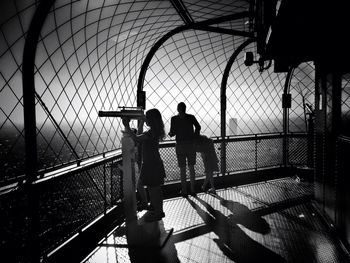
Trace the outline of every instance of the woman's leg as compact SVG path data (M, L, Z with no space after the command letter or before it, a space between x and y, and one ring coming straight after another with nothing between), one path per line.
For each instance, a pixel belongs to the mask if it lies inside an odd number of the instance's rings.
M142 186L141 180L138 180L137 186L137 190L139 194L140 198L140 202L142 206L145 205L145 207L148 203L146 190L143 185Z
M150 200L152 205L154 209L154 214L157 215L161 215L163 212L163 195L161 186L156 186L154 187L149 187Z
M212 189L215 189L213 177L213 171L211 171L207 172L207 174L206 178L210 179L209 180L210 185Z
M208 178L210 185L210 190L209 188L208 193L213 194L217 195L216 194L216 192L214 184L213 175L213 171L211 170L206 173L206 177Z
M205 178L201 189L203 189L201 190L205 192L207 187L208 181L208 177L206 172L206 177Z

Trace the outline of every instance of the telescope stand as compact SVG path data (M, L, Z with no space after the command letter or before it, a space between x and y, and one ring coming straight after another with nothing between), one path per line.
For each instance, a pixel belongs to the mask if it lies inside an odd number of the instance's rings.
M145 222L143 218L139 219L137 214L136 201L135 163L136 151L134 140L126 133L123 133L122 142L122 153L123 163L122 167L123 173L123 200L126 218L126 231L127 247L155 247L162 248L170 237L174 229L165 232L162 220L153 222Z

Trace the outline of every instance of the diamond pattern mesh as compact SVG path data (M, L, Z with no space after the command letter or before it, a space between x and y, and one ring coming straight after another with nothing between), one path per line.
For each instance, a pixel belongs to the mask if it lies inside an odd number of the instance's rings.
M220 93L221 77L223 73L226 62L234 51L235 47L232 43L236 43L231 35L222 35L200 31L186 31L171 38L156 54L147 72L145 87L148 108L156 107L161 110L167 131L170 126L170 118L177 113L177 104L183 100L187 106L187 112L196 116L202 127L201 132L208 136L220 135Z
M281 96L283 92L283 84L285 80L285 74L279 74L273 73L273 68L272 66L267 70L261 73L256 65L247 68L243 63L244 59L244 52L255 50L254 46L245 49L245 51L240 53L232 67L232 72L228 79L227 94L227 117L226 122L228 125L226 129L233 134L249 134L282 132L282 119ZM233 129L229 125L231 119L236 120L237 128Z
M302 63L294 70L290 87L290 93L292 97L292 104L291 108L289 112L289 132L305 132L307 127L307 122L309 110L307 109L306 104L312 105L312 109L315 109L315 100L314 96L315 86L314 65L310 62L306 63Z
M43 31L43 38L38 49L41 59L38 65L37 92L47 105L48 109L64 130L65 134L72 145L74 149L67 149L67 145L59 142L58 158L54 159L62 163L76 159L90 157L100 153L112 150L120 147L120 121L114 118L101 119L97 117L98 110L117 110L117 106L135 106L135 89L139 70L143 57L150 48L152 43L168 29L176 26L178 17L174 10L170 9L170 3L141 1L122 3L86 2L68 5L58 2L49 17L49 21ZM58 133L50 135L44 132L51 126L48 115L38 109L39 134L43 137L43 143L48 142L45 148L49 148L53 141L58 142ZM167 17L167 21L157 21L163 17ZM69 150L76 153L68 156ZM41 72L49 72L54 74L41 74ZM62 17L63 13L71 15ZM151 14L158 14L154 18Z
M346 136L350 137L350 74L347 74L343 76L342 85L342 93L341 97L342 103L341 105L342 119L341 133Z
M230 171L241 171L253 169L255 168L256 164L255 159L256 161L255 141L243 141L239 142L231 142L227 144L227 170Z
M290 164L295 165L305 165L307 162L307 157L308 159L307 152L307 147L308 145L307 138L303 137L289 137L288 140L288 148L289 146L288 153L289 157L288 159Z
M39 211L40 217L40 231L41 251L48 249L48 245L56 245L77 230L88 223L109 208L118 201L120 202L121 198L121 177L113 168L112 170L110 164L104 164L70 176L48 181L40 186L40 207Z
M232 14L241 12L249 10L249 1L244 0L236 1L229 1L221 0L217 1L207 0L197 0L193 1L183 0L183 2L187 8L189 12L194 19L194 20L198 22L207 20L228 15L232 15Z
M35 81L37 96L37 125L39 169L50 168L112 150L120 147L120 121L113 118L98 118L97 114L99 110L117 110L118 106L136 106L135 89L139 70L144 57L155 41L169 30L182 24L177 13L168 1L130 1L126 2L110 1L56 1L45 22L37 48ZM2 180L19 176L24 173L24 144L21 69L24 36L36 7L35 1L25 4L15 1L7 6L13 13L1 25L1 64L0 115L1 119L0 133L1 143L5 152L1 151L1 156L6 155L12 158L1 158ZM64 133L59 133L52 119L56 121Z
M276 138L272 139L266 139L257 141L258 146L257 159L257 166L260 167L264 167L277 166L281 165L282 161L282 138Z
M39 169L44 171L111 151L120 147L121 121L115 118L98 118L98 110L117 110L119 106L136 106L136 87L140 68L151 47L168 32L184 23L170 1L79 1L57 0L46 19L38 44L35 65L36 110ZM156 53L147 70L144 89L147 93L147 108L158 107L161 111L168 131L170 118L176 113L176 104L180 101L186 101L190 113L195 114L202 126L202 133L211 136L220 136L220 89L222 76L226 63L245 38L231 35L196 30L188 30L172 36ZM17 1L2 4L8 11L1 21L0 122L1 156L1 182L24 174L24 145L22 87L21 72L24 38L37 5L36 1ZM272 67L261 74L255 65L249 67L243 66L243 51L232 66L227 87L227 130L229 135L281 132L282 128L280 100L285 75L272 73ZM247 11L249 7L249 1L183 1L193 20L197 22ZM248 32L250 26L246 18L217 24L211 26ZM233 134L230 121L236 119L236 130ZM255 50L256 46L252 45L244 51ZM300 112L295 110L293 114L300 116Z
M141 65L153 45L168 32L184 24L170 1L131 0L127 1L106 0L102 1L88 0L75 1L56 0L47 17L38 42L35 64L36 118L39 169L45 172L120 148L121 122L115 118L98 118L98 110L117 110L119 106L136 106L136 87ZM186 101L189 113L195 114L202 126L202 132L209 136L220 136L220 92L221 80L226 63L245 38L232 35L201 31L187 30L172 37L156 52L147 71L144 88L147 93L147 108L156 107L162 112L167 130L170 118L176 113L176 106L179 101ZM98 163L88 170L82 169L38 184L41 252L47 251L70 236L120 200L121 196L121 179L117 163ZM36 0L1 1L0 10L4 10L0 19L0 176L1 186L13 179L17 179L24 174L24 150L22 64L24 41L30 23L38 4ZM227 131L231 130L230 119L238 119L235 135L280 132L282 128L280 98L283 90L284 74L273 74L271 68L261 74L256 66L248 67L243 65L243 51L232 66L227 88ZM280 137L266 140L241 140L231 141L227 143L228 171L233 171L278 165L281 159L281 146ZM16 191L11 203L4 197L1 201L1 231L3 240L17 246L26 243L28 219L22 208L27 205L28 197L21 191ZM184 3L195 22L248 11L249 1L185 1ZM179 174L173 147L165 147L160 150L167 169L167 181L179 180ZM244 19L212 25L218 27L248 32L250 24ZM199 154L196 167L197 176L204 176L204 166ZM221 144L216 142L215 148L219 158ZM244 51L256 50L254 44ZM295 109L294 114L299 117L301 113ZM348 95L343 99L348 106ZM268 158L264 151L269 151Z
M110 162L94 166L88 169L58 177L38 183L36 190L38 194L39 202L38 216L39 218L39 235L40 251L44 254L56 247L68 238L72 236L97 217L105 212L113 206L121 202L122 194L122 179L120 170L116 169L118 164L114 162ZM12 253L15 258L15 262L26 262L26 255L22 253L24 248L28 246L28 232L30 220L28 216L28 195L24 188L20 189L9 194L2 195L0 201L1 223L0 232L2 246L7 249L13 249Z
M0 111L0 176L0 181L5 181L11 179L24 173L24 140L23 117L22 82L21 68L24 44L24 38L25 34L28 29L30 20L36 8L34 1L13 1L10 3L1 2L1 8L7 8L8 12L2 12L0 31Z

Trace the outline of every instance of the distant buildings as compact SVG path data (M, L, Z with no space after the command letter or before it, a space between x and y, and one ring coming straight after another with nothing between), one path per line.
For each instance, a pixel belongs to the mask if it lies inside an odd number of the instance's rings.
M238 125L237 122L237 118L230 118L229 121L229 134L227 135L237 135L237 129Z

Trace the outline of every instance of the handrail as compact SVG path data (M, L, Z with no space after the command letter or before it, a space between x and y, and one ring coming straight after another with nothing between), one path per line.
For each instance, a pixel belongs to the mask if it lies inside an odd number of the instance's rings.
M36 184L44 182L54 178L57 178L64 175L69 175L74 173L78 171L84 171L105 163L107 163L115 159L118 159L122 157L121 149L113 151L108 154L105 153L88 158L87 158L82 161L77 161L74 163L70 163L66 164L60 168L57 168L53 170L49 170L41 171L42 175L40 179L37 179L34 183ZM25 180L25 175L18 177L13 180L9 181L8 184L0 186L0 195L17 189L24 184ZM22 179L16 181L18 178Z
M350 137L345 136L341 135L343 136L339 136L338 139L339 140L343 142L350 143Z

